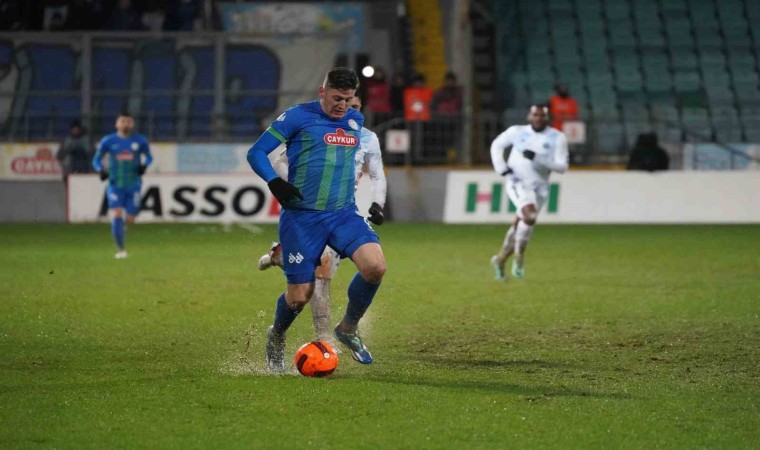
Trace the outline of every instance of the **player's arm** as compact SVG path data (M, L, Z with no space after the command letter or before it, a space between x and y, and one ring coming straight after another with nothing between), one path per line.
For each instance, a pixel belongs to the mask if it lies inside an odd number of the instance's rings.
M140 152L141 155L144 155L144 162L141 162L138 169L140 175L143 175L147 169L153 161L153 157L150 151L150 147L146 139L143 139L141 143Z
M491 150L490 148L492 162L495 172L501 175L506 175L509 171L504 155L504 150L514 144L514 138L515 128L510 126L510 128L498 135L491 144Z
M285 145L281 145L276 151L277 155L272 164L276 174L282 179L287 181L288 177L289 166L289 162L287 156L287 151Z
M569 163L569 156L567 140L563 132L561 133L556 142L553 155L548 155L542 158L538 158L534 159L534 162L547 168L552 171L563 173L568 169Z
M387 192L387 184L379 141L376 135L373 133L372 138L369 144L366 156L367 160L368 170L371 182L372 198L373 202L378 203L381 207L385 204Z
M273 167L268 157L269 154L287 141L288 132L284 136L281 131L289 129L287 126L281 126L279 130L275 128L275 124L272 124L259 138L248 151L247 158L249 164L255 173L259 175L268 185L271 192L278 200L282 204L296 198L304 199L298 188L279 177ZM285 119L284 115L280 117Z
M384 221L383 208L386 200L387 188L387 181L384 173L384 169L379 141L376 134L372 133L370 142L367 145L366 156L371 185L372 204L369 210L370 215L369 220L377 225L381 225Z
M108 151L105 141L107 140L104 137L100 142L94 155L92 165L95 171L100 174L100 179L104 180L108 178L108 172L103 168L102 163L102 158Z

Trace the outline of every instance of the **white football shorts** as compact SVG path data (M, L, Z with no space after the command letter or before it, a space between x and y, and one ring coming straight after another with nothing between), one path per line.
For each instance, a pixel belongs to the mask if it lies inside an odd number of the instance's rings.
M526 186L526 184L520 180L508 175L506 183L507 194L510 200L516 206L516 215L521 219L523 219L522 209L526 206L532 204L536 206L537 213L540 212L549 194L549 183L530 186Z

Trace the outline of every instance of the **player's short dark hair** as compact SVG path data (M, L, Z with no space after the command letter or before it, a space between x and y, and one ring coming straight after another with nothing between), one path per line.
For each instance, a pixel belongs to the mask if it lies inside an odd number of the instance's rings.
M323 88L330 88L340 90L355 90L359 88L359 79L355 71L346 67L337 67L328 72L323 83Z
M128 111L124 110L122 111L120 111L117 117L126 117L134 119L133 115Z

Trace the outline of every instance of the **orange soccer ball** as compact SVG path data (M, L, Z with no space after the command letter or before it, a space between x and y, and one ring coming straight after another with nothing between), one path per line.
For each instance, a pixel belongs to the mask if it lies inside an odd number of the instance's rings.
M303 375L309 377L324 377L329 375L337 368L338 362L338 357L335 351L330 344L324 341L312 341L301 346L295 354L295 364L299 372Z

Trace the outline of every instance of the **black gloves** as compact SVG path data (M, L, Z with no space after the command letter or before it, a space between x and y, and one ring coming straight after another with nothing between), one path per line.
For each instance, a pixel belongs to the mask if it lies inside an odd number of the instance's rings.
M368 211L369 212L369 216L368 220L374 224L381 225L384 221L384 217L381 206L374 201Z
M280 204L284 204L296 198L303 200L303 197L299 190L293 185L278 177L267 183L270 190L280 203Z
M147 166L141 164L141 165L138 166L138 173L139 175L143 175L146 172Z
M104 170L101 170L99 173L100 180L103 181L107 180L109 178L109 174L108 171Z
M524 150L522 154L523 154L524 157L530 160L533 160L536 155L536 154L534 151L530 150Z

